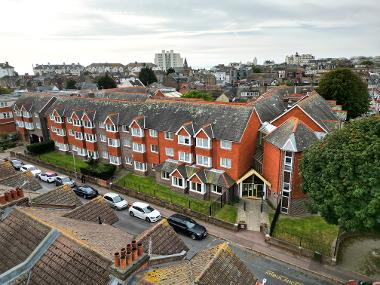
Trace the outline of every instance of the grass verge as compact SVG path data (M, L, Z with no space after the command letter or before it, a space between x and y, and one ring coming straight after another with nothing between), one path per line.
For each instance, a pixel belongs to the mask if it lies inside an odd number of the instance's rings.
M53 151L51 152L45 153L38 156L39 159L48 163L50 163L56 165L56 166L65 168L72 171L75 171L74 162L72 155L66 154L57 151ZM87 166L86 162L80 159L75 159L76 171L79 172L81 167L83 167Z

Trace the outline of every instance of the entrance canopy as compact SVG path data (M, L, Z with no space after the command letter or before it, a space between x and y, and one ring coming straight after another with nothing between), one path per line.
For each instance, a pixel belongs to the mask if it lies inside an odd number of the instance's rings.
M265 184L269 187L271 187L271 183L265 179L262 175L255 170L253 169L250 170L238 180L237 179L236 184L238 184L242 182L248 178L253 175L261 179L264 183Z

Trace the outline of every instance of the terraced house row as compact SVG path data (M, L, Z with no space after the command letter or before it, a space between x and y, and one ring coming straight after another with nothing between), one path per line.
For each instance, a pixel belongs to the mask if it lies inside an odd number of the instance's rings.
M202 199L214 199L220 197L230 200L233 196L248 197L263 197L275 204L282 203L284 213L296 214L305 210L306 198L299 188L298 161L302 152L315 140L321 138L333 128L340 126L340 121L335 113L344 113L332 102L327 102L316 93L305 96L293 106L289 106L284 98L285 90L274 89L260 97L257 101L246 104L220 103L194 101L156 100L149 99L144 102L133 102L124 100L96 99L29 94L19 99L14 106L17 129L29 143L50 139L54 140L58 150L71 153L84 158L90 157L126 168L140 175L153 175L159 183L170 185L173 191L182 192ZM290 204L295 205L292 212Z

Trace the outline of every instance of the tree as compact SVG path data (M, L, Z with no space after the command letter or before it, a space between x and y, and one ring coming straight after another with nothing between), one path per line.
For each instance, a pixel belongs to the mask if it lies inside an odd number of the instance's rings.
M171 68L167 69L166 74L168 75L172 73L176 73L175 72L174 68L170 67Z
M348 119L354 118L367 112L369 108L369 99L367 87L360 77L354 73L349 69L337 69L327 73L321 78L317 92L327 100L336 100L338 105L342 105L343 110L346 110Z
M304 152L300 165L301 185L303 191L309 194L312 201L312 207L316 210L330 223L339 225L344 229L350 231L367 231L380 229L380 116L349 121L341 130L335 130L321 141L317 141L311 148Z
M9 94L13 91L11 89L3 87L0 86L0 94Z
M260 67L258 66L253 65L252 68L252 72L255 73L261 73L262 71Z
M361 64L367 66L368 67L372 67L374 64L374 62L370 60L365 60L361 62Z
M99 89L105 89L116 88L117 86L115 81L112 77L107 74L106 75L98 78L97 83Z
M67 79L66 85L66 89L77 89L76 86L77 82L75 80L71 79L69 79L68 81Z
M140 72L139 74L139 78L141 82L145 85L149 85L153 83L153 82L157 82L157 80L156 76L154 72L151 68L147 67L143 67Z
M183 98L197 98L202 99L206 101L212 101L214 100L211 94L207 92L201 91L193 90L181 96Z

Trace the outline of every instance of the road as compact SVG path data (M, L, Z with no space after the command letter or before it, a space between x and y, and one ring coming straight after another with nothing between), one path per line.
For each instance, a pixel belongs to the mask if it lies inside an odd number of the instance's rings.
M337 284L328 280L327 280L322 277L295 267L283 262L256 253L240 246L234 243L228 243L236 255L246 264L259 280L267 279L266 285L320 285ZM129 216L128 211L124 210L125 211L115 211L119 218L119 220L114 226L134 235L138 235L151 226L151 224L143 220ZM226 241L218 237L209 235L204 239L199 241L195 241L188 237L180 235L181 237L190 250L188 252L186 258L189 259L195 254L200 251ZM43 188L37 191L43 193L47 192L56 187L54 183L48 184L50 183L41 182ZM96 187L101 195L109 191L106 188ZM40 168L43 172L47 170L41 167ZM84 202L88 202L82 198L80 198Z

